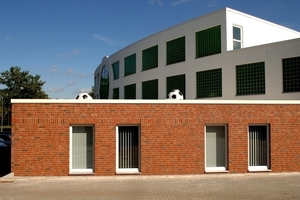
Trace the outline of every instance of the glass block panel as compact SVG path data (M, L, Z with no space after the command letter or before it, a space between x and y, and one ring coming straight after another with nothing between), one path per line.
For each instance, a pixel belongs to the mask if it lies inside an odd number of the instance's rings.
M119 79L119 61L116 62L112 64L112 65L114 77L114 80Z
M154 80L153 80L142 82L142 99L158 99L158 79Z
M259 62L257 63L248 64L240 65L236 66L236 79L237 91L237 95L258 94L265 94L265 63L263 62Z
M287 58L282 60L283 70L283 92L300 92L300 57L294 57L292 58Z
M125 76L136 73L136 54L133 54L129 56L124 59L125 67L125 74L124 74Z
M197 32L196 33L196 58L212 55L216 54L221 53L221 25L204 30Z
M167 60L167 65L176 63L180 62L185 61L185 37L180 37L182 38L178 38L171 41L167 42L167 56L166 54Z
M196 73L197 85L197 98L216 97L221 97L222 95L222 69L220 68L218 69L216 69L198 72Z
M113 99L119 99L119 88L114 88L113 91Z
M124 99L136 99L136 84L132 84L130 85L124 86Z
M168 94L174 89L179 89L182 93L184 96L185 99L185 74L182 75L180 75L169 77L167 77L167 89L166 93L167 92L166 96L168 99Z
M142 55L142 69L143 71L146 70L158 67L158 45L154 46L145 50L143 50Z
M241 49L242 45L241 47L241 42L237 41L233 41L233 48L234 50L239 49Z

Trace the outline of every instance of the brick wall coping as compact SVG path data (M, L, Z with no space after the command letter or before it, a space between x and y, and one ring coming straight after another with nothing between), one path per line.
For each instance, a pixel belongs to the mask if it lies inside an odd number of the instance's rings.
M51 103L55 104L59 103L64 104L69 103L77 103L82 104L80 103L95 104L149 104L300 104L300 100L181 100L167 100L169 99L161 100L131 100L117 99L103 100L97 99L91 100L87 100L65 99L11 99L11 103L15 104L22 103L33 103L37 104L40 103L47 103L51 104Z

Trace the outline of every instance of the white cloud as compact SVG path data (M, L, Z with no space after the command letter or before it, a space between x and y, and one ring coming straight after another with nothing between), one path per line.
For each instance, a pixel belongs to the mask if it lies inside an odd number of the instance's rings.
M56 73L60 71L60 70L55 67L52 67L50 71L52 72L50 73Z
M84 73L79 73L78 76L81 77L85 77L87 75Z
M66 58L74 56L79 54L83 51L88 49L85 47L77 48L76 46L70 53L66 54L58 54L57 57L62 58Z
M111 45L115 45L117 42L104 37L98 34L94 34L93 36L98 39Z
M8 41L13 39L15 37L11 36L7 36L3 38L5 39L4 40Z
M83 88L79 89L75 89L74 91L74 94L85 93L89 93L91 90L91 88Z
M208 8L215 7L217 3L215 0L209 0L207 1L208 5L207 6Z
M71 86L75 84L77 82L75 81L70 81L72 82L68 82L67 85L67 86Z
M65 88L58 87L54 87L47 90L50 92L57 92L65 90L63 89Z
M185 3L191 0L177 0L179 1L175 1L170 4L174 6L175 6L179 5L183 3Z
M68 69L66 73L69 74L73 74L73 69Z
M157 4L161 6L163 4L162 0L149 0L149 3L152 4Z

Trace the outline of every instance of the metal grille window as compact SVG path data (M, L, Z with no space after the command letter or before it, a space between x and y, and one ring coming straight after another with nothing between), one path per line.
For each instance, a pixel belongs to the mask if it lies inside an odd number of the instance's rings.
M130 85L124 86L124 99L136 99L136 84L132 84Z
M180 37L182 38L178 38L171 41L167 42L167 56L166 54L167 61L167 65L168 65L180 62L185 61L185 37Z
M182 93L185 99L185 74L181 75L180 75L169 77L167 77L167 90L166 96L168 99L168 94L174 89L179 89Z
M205 71L197 72L196 76L197 80L197 98L216 97L221 97L222 95L222 69L220 68L218 69L209 70Z
M125 71L124 69L125 73L124 76L131 75L131 74L135 74L136 72L136 54L133 54L129 56L124 59L125 67Z
M294 57L292 58L287 58L282 60L283 70L283 92L300 92L300 57Z
M112 64L112 65L114 77L114 80L119 79L119 61L116 62Z
M196 33L196 58L212 55L216 54L221 53L221 25L197 32Z
M143 71L146 70L158 67L158 45L154 46L145 50L143 50L142 55L142 69Z
M233 26L233 47L234 51L236 49L241 49L242 47L242 31L241 27Z
M265 94L265 63L263 62L260 62L256 63L240 65L236 66L236 77L237 95L259 94Z
M252 125L254 126L249 126L249 170L265 170L269 169L269 133L268 126L266 125L258 125L256 126Z
M117 172L139 172L140 146L139 126L118 126L117 129Z
M222 125L224 126L206 126L205 131L205 170L208 171L223 171L227 169L227 141L226 126Z
M91 173L93 172L94 164L94 146L93 131L93 127L87 126L71 126L70 129L70 172L73 173Z
M113 91L113 99L119 99L119 88L114 88Z
M158 99L158 79L154 80L153 80L142 82L142 99Z

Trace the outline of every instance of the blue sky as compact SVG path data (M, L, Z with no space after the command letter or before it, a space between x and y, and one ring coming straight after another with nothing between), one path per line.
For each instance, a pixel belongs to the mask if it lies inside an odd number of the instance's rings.
M89 92L94 82L94 72L104 56L108 56L134 42L157 32L178 24L223 8L227 7L300 31L300 0L295 0L0 0L0 72L8 70L12 66L20 66L23 71L27 70L32 75L41 74L41 80L46 82L43 88L50 98L75 98L79 92Z

